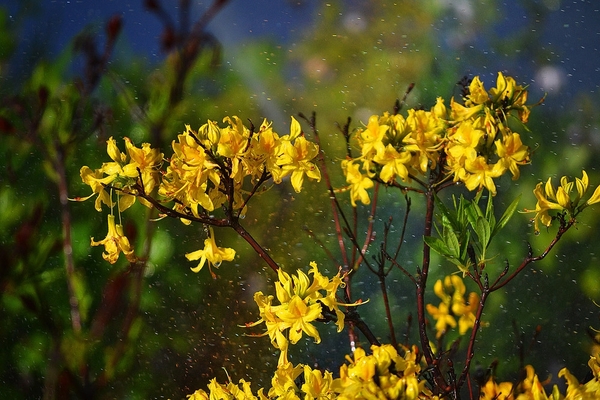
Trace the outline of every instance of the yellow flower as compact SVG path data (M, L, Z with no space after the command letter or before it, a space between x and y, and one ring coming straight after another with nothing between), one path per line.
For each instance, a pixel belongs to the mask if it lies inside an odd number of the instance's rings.
M513 77L506 77L500 72L498 72L496 87L489 90L489 92L492 102L501 107L506 111L513 110L517 110L520 121L526 124L531 110L526 105L528 94L527 90L522 85L517 85Z
M189 400L209 400L209 394L207 394L204 390L200 389L197 389L193 394L185 396Z
M479 76L475 76L471 82L469 86L469 92L468 101L473 104L478 105L486 103L489 99L488 93L485 89L483 84L480 79Z
M443 282L439 279L434 285L434 292L442 301L438 308L428 303L426 306L427 311L437 321L435 327L437 332L435 337L439 338L450 328L456 327L457 323L455 317L459 317L458 325L460 335L464 335L469 329L472 329L475 322L475 312L478 308L479 296L474 292L470 292L468 302L465 302L464 296L466 293L466 288L461 277L457 275L450 275L445 277Z
M440 338L443 334L447 332L449 326L452 328L456 327L456 321L454 317L450 314L450 307L445 303L440 303L438 308L430 304L426 305L427 312L437 321L435 325L436 333L436 338Z
M104 245L105 251L102 255L105 260L112 264L117 262L120 252L124 253L128 261L135 262L137 259L127 237L123 233L123 229L122 225L116 224L114 215L108 215L108 233L105 239L97 242L91 237L91 246Z
M111 197L105 190L105 185L111 185L122 190L117 191L119 211L124 211L137 201L135 194L129 193L126 189L136 183L140 174L146 194L150 193L158 183L158 171L163 155L156 149L151 149L149 144L143 144L141 149L134 146L129 138L125 138L127 154L123 153L118 149L115 141L112 137L107 140L107 153L113 161L104 163L101 168L94 171L84 165L79 172L83 182L92 188L93 194L87 197L74 199L78 201L84 201L97 194L95 205L96 210L101 211L101 204L104 203L112 208L114 204ZM151 203L142 199L141 203L151 208Z
M473 160L467 159L465 162L465 170L469 173L463 181L465 184L466 188L472 191L482 189L483 187L487 188L494 197L496 193L496 187L493 178L496 178L500 176L504 173L505 169L501 162L496 163L493 165L489 165L483 156L479 156Z
M514 385L510 382L503 382L499 384L495 382L492 376L481 389L480 394L480 400L506 400L513 399L512 390Z
M387 125L380 125L379 117L373 114L370 118L366 128L358 132L359 141L361 148L361 153L363 157L373 157L374 154L378 154L384 151L385 146L383 142L385 135L389 128Z
M316 343L320 343L321 339L318 330L310 323L312 322L321 316L321 306L318 302L310 305L306 304L305 301L298 296L294 296L287 304L287 307L281 309L277 314L280 319L289 326L289 339L292 344L295 344L302 336L303 332L314 338Z
M591 205L600 202L600 186L597 186L595 190L591 197L587 200L585 204L587 205Z
M310 178L320 182L321 176L320 171L316 165L311 161L317 156L319 149L317 145L308 141L305 137L301 136L294 140L294 145L288 144L284 146L284 153L279 162L282 168L282 177L286 176L291 173L291 182L294 189L298 194L301 191L305 174Z
M331 372L327 371L323 374L319 369L312 370L309 366L305 365L304 368L304 383L300 389L306 394L305 398L314 399L328 399L332 392L332 388L331 388L333 381Z
M519 385L517 389L519 393L517 400L525 399L542 400L547 400L549 399L538 377L535 373L534 369L531 365L527 365L525 368L526 375Z
M366 205L370 204L370 199L367 190L373 187L374 185L373 181L367 176L362 174L359 169L359 165L350 160L344 160L342 163L342 168L346 177L346 181L350 184L350 197L352 206L356 208L356 200L359 200Z
M514 180L518 179L520 175L519 167L517 166L527 164L529 161L529 148L523 144L518 133L513 133L495 141L498 156L500 157L504 167L511 171Z
M558 372L558 377L564 377L567 382L567 386L566 399L584 399L593 398L590 396L585 396L585 388L580 384L578 379L569 372L567 368L563 368Z
M435 106L429 111L412 109L408 111L408 116L406 121L411 131L403 140L402 152L409 152L412 156L412 160L404 163L422 173L426 173L428 168L434 168L438 161L439 157L439 151L442 147L444 143L443 134L446 128L446 123L445 119L446 109L442 101L439 97Z
M268 393L269 398L280 398L282 399L291 398L300 399L296 394L299 390L295 382L298 377L303 371L303 365L298 365L294 366L291 362L287 362L283 364L279 364L271 381L271 388Z
M217 269L223 261L232 261L235 256L235 250L228 248L221 248L216 245L213 229L209 227L209 237L204 242L204 248L187 254L185 255L188 260L193 261L200 259L200 261L197 267L191 269L192 271L198 273L203 267L207 260L210 266L214 265ZM211 269L211 273L215 278L215 276Z
M491 100L497 104L503 100L512 100L515 92L516 86L515 80L511 77L506 77L499 71L497 77L496 87L490 89Z
M480 104L476 105L468 106L463 105L457 102L452 97L450 104L451 111L450 116L451 120L458 122L468 120L473 118L484 111L484 104Z
M459 125L457 129L449 137L450 142L447 147L446 152L453 158L464 165L465 159L474 160L477 156L477 149L482 141L484 136L484 131L475 125L470 121L465 121Z
M277 299L281 304L272 306L273 296L266 296L261 292L255 293L254 299L259 308L260 317L258 321L246 324L245 327L253 327L265 322L267 330L263 335L268 334L274 347L281 350L279 365L287 361L287 354L288 342L294 344L298 342L304 333L313 337L318 344L321 339L318 331L312 322L323 317L323 307L327 307L330 311L335 313L337 318L336 324L339 332L343 329L345 316L338 306L356 306L364 303L360 301L350 304L339 303L336 299L336 291L343 283L339 272L333 278L329 279L321 274L316 263L311 261L311 269L309 274L313 275L312 281L305 272L299 271L292 276L282 270L278 270L278 280L275 284ZM287 332L288 338L284 337L283 332Z
M110 209L114 205L110 196L106 190L104 185L108 185L116 178L113 176L104 176L104 172L100 169L92 170L87 166L83 166L80 170L80 176L83 182L91 187L93 192L91 195L83 198L75 198L74 201L84 201L95 195L98 195L95 201L95 209L100 212L102 209L102 203L106 204Z
M230 176L237 182L241 182L246 173L243 169L243 159L247 153L249 136L249 130L242 123L241 119L236 116L231 117L225 117L223 121L229 123L229 126L220 131L220 135L217 154L228 158L231 162L231 172Z
M537 200L536 208L533 210L524 210L527 212L537 212L533 219L534 223L534 229L537 234L539 231L539 222L540 222L547 227L551 226L552 218L548 213L548 211L553 210L561 210L564 208L556 203L549 201L547 197L547 192L542 188L543 184L539 182L533 192ZM546 187L548 188L550 182L550 189L551 187L551 179L549 178ZM553 190L550 192L553 193Z
M163 154L157 149L152 149L149 143L143 143L141 148L136 148L128 137L124 137L126 150L130 158L129 164L125 165L123 168L125 175L136 178L140 173L143 182L145 193L149 195L158 184L159 174L158 170L163 158ZM138 174L138 168L140 172Z
M252 136L251 149L250 155L246 161L249 169L253 176L258 177L262 174L265 169L272 175L274 181L277 183L281 182L281 169L277 164L281 142L278 134L272 130L271 124L265 118L257 134Z
M381 180L388 183L394 181L398 175L403 181L409 181L408 171L406 164L410 163L412 159L412 154L406 151L398 152L392 145L388 144L385 148L383 152L377 154L373 157L373 161L383 166L379 176Z

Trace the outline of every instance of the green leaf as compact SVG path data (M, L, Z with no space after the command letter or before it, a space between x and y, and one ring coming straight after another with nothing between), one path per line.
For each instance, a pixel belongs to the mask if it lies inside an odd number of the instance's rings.
M488 221L484 217L480 216L477 220L475 228L475 231L478 237L483 253L488 246L490 241L491 235L490 225Z
M474 199L473 201L471 201L467 202L464 213L465 213L469 222L473 229L476 229L477 222L478 218L483 217L484 215L480 208L478 204Z
M428 236L424 236L424 242L433 250L439 254L446 257L448 255L449 251L445 243L441 239L434 237Z
M460 225L455 213L451 211L446 206L436 194L435 197L437 209L439 210L442 215L442 222L446 218L452 226L454 230L460 230ZM455 206L456 209L456 203Z
M505 226L516 210L521 197L521 195L519 195L507 208L499 220L497 224L494 228L492 233L491 236L493 236L501 229Z
M443 234L443 240L448 250L448 255L453 257L458 258L460 254L460 246L458 238L455 233L452 229L444 229Z
M496 221L494 213L493 201L492 198L494 198L490 195L489 197L488 195L488 201L487 203L485 217L488 222L490 227L492 231L494 231L496 226Z

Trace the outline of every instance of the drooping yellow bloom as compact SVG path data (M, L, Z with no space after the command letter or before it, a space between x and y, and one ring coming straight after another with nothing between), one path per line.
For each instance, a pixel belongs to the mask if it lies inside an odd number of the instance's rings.
M204 248L187 254L185 255L187 259L191 261L200 260L200 261L197 267L191 268L192 271L198 273L203 267L208 260L209 268L213 265L217 268L220 266L223 261L232 261L235 257L235 250L230 248L222 248L218 247L215 241L213 228L209 228L209 237L204 242ZM214 274L211 269L211 273L214 278Z
M137 259L127 237L124 234L122 225L116 224L114 215L108 215L108 234L102 241L94 241L94 238L91 238L91 246L97 246L102 245L106 248L102 255L105 260L112 264L116 263L121 252L125 255L128 261L135 262Z
M80 176L83 182L91 187L92 191L91 195L84 198L76 198L75 201L84 201L95 195L97 195L95 202L95 209L100 212L102 209L102 202L110 208L114 207L114 204L111 197L105 189L105 185L109 185L115 178L114 176L105 176L104 172L100 169L92 170L87 166L83 166L80 170Z

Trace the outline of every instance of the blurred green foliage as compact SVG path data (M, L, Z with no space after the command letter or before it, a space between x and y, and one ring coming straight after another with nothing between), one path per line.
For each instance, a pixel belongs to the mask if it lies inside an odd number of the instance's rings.
M19 51L16 30L0 8L0 155L3 159L0 176L0 398L183 398L215 376L225 381L224 366L230 376L266 385L277 359L265 338L246 337L238 326L256 319L252 296L256 290L270 291L274 273L232 232L219 233L219 240L238 251L236 262L218 269L218 280L192 273L183 255L200 247L206 234L202 226L185 226L176 221L148 222L157 216L138 206L126 213L124 227L133 244L147 257L147 263L110 265L101 258L101 249L89 247L90 237L102 238L106 229L103 216L95 212L91 204L67 202L66 197L87 196L78 176L81 165L96 167L103 161L107 137L131 137L137 144L147 141L166 148L187 123L196 128L208 118L216 120L232 114L259 124L265 115L275 120L276 130L286 131L290 115L315 111L334 184L343 184L337 168L346 151L336 123L343 125L350 115L355 126L372 114L391 109L413 81L417 86L407 99L409 105L432 106L436 96L457 93L455 84L470 66L489 61L476 55L459 57L441 49L435 25L449 11L437 2L376 0L360 7L360 14L350 14L341 0L319 5L314 21L295 45L288 48L267 39L235 49L244 66L226 67L218 40L199 47L192 56L171 49L159 65L148 65L141 54L132 55L119 45L117 21L107 21L106 33L82 33L55 59L43 59L31 66L24 81L10 81L17 74L11 61ZM524 362L534 364L541 377L566 365L582 378L586 370L587 327L598 326L597 311L591 300L600 300L600 276L596 246L600 217L592 211L544 263L537 264L506 290L491 297L484 319L491 324L481 334L475 362L485 368L496 358L500 360L499 372L510 375L520 363L519 342L525 350ZM309 181L301 194L292 194L290 188L274 187L255 200L244 221L254 236L287 269L305 268L313 259L334 273L337 269L307 230L332 251L336 249L326 187ZM598 142L589 140L600 124L596 111L599 98L579 93L562 112L542 107L533 110L530 142L539 145L533 164L517 186L508 179L500 184L524 193L520 208L536 204L530 189L545 176L579 175L585 167L593 184L600 182L594 161L600 156ZM492 250L513 264L527 251L527 241L540 250L549 237L533 235L526 216L516 215L511 222L515 235L509 235ZM337 368L347 350L347 337L330 335L328 327L322 347L300 346L292 353L293 360ZM369 271L359 271L359 286L371 301L365 320L377 332L386 332L381 296ZM408 320L414 295L412 285L398 272L389 279L395 321ZM499 16L493 7L476 5L474 11L478 16L467 28L473 34L488 35ZM390 213L400 221L405 205L391 196L380 201L385 206L376 225L380 229ZM409 259L420 243L418 234L407 239L407 267L417 262ZM114 48L98 49L95 37L114 43ZM191 63L183 75L178 75L183 62ZM509 47L522 43L517 40L501 44ZM407 336L414 342L415 329ZM532 339L538 325L541 333Z

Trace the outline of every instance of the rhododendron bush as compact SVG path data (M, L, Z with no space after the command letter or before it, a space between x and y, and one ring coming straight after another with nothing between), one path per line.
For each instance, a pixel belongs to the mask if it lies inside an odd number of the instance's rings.
M136 146L130 138L124 138L124 153L112 137L107 142L108 161L99 166L82 166L80 179L91 188L91 195L73 200L95 199L95 209L108 215L108 234L103 240L91 240L91 246L104 246L103 259L114 265L122 254L130 263L143 262L123 231L123 221L135 201L158 211L159 218L178 218L183 225L200 224L207 227L203 247L185 255L195 273L213 275L215 285L221 284L216 271L236 259L236 250L216 239L223 229L230 228L246 241L276 275L274 289L254 293L257 312L242 329L248 336L267 336L278 355L270 386L256 389L246 380L219 382L215 379L189 396L193 399L399 398L404 399L458 398L462 394L485 399L590 399L600 397L600 362L594 353L588 360L593 377L583 385L564 367L558 375L566 380L566 392L545 386L529 364L518 382L498 382L493 374L474 380L471 366L478 344L494 321L484 319L488 299L536 262L543 260L577 221L584 209L600 201L600 186L591 185L586 171L576 178L562 177L559 184L546 177L532 190L538 203L520 208L518 196L506 206L497 206L498 179L508 174L515 181L533 160L532 150L522 139L532 107L528 100L528 91L511 77L498 73L495 85L488 90L478 76L463 84L461 98L438 99L431 108L401 110L404 104L398 101L392 111L373 116L358 127L344 126L338 139L346 142L347 155L333 169L321 149L316 115L292 117L289 132L279 133L267 119L256 125L237 116L226 116L221 123L209 120L196 129L186 124L167 149L156 149L146 143ZM331 259L336 275L326 276L322 266L309 259L287 272L245 228L244 218L254 199L272 185L290 185L296 193L303 190L305 179L320 181L329 194L340 257ZM334 322L339 333L349 337L346 360L341 360L339 370L322 370L305 362L293 363L288 356L290 347L310 338L317 344L321 342L319 330L326 322ZM531 219L534 233L548 236L546 248L538 255L530 248L516 266L494 250L493 243L514 217ZM395 269L411 282L418 343L401 344L387 292L396 289L386 278ZM369 312L370 300L358 297L353 278L359 269L368 269L381 285L389 332L374 332L361 316ZM378 205L378 195L384 190L406 200L403 215L391 215L380 232L372 222L387 211ZM415 228L422 238L420 262L414 267L403 263L403 237ZM430 278L437 255L444 279ZM356 221L364 212L367 223L364 233L357 228ZM331 176L342 173L346 184L334 187ZM415 216L410 204L418 202L424 204L422 215ZM391 221L401 219L399 235L390 230ZM420 225L408 224L408 218L421 220Z

